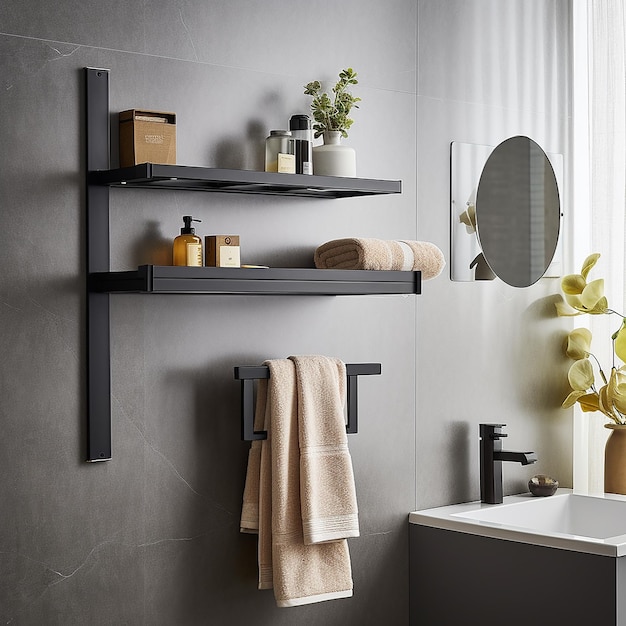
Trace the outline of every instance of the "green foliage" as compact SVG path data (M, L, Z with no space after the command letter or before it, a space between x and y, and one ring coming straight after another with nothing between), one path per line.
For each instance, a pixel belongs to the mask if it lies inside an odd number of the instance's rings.
M348 136L347 132L353 123L349 115L352 108L359 108L356 103L362 100L358 97L354 97L348 90L348 86L358 84L357 73L350 67L339 72L339 80L332 89L334 96L329 96L327 92L322 92L322 87L320 81L309 82L305 87L304 93L313 97L311 108L314 120L313 128L315 132L315 137L319 137L324 131L340 131L344 138Z

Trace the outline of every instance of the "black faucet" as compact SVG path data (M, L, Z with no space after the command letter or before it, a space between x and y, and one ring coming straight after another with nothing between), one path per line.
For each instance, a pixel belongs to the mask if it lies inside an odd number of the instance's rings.
M524 465L535 463L537 459L534 452L521 452L503 451L501 439L508 436L501 431L505 424L480 424L480 484L481 502L491 504L498 504L503 502L502 477L502 461L509 461L518 462Z

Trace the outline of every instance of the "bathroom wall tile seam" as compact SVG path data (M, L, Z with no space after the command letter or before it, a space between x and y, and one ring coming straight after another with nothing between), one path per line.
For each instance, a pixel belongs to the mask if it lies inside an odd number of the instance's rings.
M414 470L415 480L413 485L414 497L413 509L416 510L418 506L420 492L419 487L420 477L417 470L418 466L417 460L419 431L418 430L419 417L417 413L419 405L419 401L420 383L416 368L413 399L415 410L415 416L413 422L413 440ZM415 117L416 139L414 149L414 156L416 167L416 178L419 182L419 155L420 151L419 130L419 106L418 108L419 95L418 91L419 87L419 65L420 61L419 48L419 34L420 30L419 23L419 8L416 17L414 35L416 43L414 57L416 72L415 101ZM419 210L419 183L416 184L415 207L415 213L417 214L415 240L426 239L426 237L422 237L420 229ZM419 333L420 310L419 299L416 303L414 311L414 326ZM413 344L413 349L415 364L419 358L418 349L418 340L417 335Z
M0 36L4 36L12 38L43 43L48 45L52 44L75 47L71 54L80 49L90 49L95 51L133 55L140 57L146 57L171 61L201 65L219 68L248 71L264 74L279 76L284 76L285 74L281 72L262 71L255 68L242 66L228 65L195 59L190 59L182 57L176 57L134 50L113 48L92 45L84 43L65 41L8 33L0 32ZM59 52L60 57L70 56Z
M552 115L552 112L545 110L547 109L522 106L518 104L508 105L478 100L472 100L420 94L418 92L417 97L421 100L427 100L437 103L473 107L481 107L496 114L504 115L507 113L522 113L538 115ZM571 119L570 113L564 113L558 118L562 121L567 121Z
M41 43L48 46L57 53L58 57L49 60L49 62L73 55L79 50L91 50L97 52L130 55L138 58L142 57L151 58L213 68L253 73L257 75L287 79L298 79L303 75L300 73L296 74L292 72L262 70L251 66L230 65L195 59L189 59L152 53L131 50L111 48L80 43L6 33L0 32L0 37L4 37ZM360 89L410 95L415 95L415 91L406 89L386 87L373 84L361 80ZM73 48L70 52L65 53L54 46L65 46Z

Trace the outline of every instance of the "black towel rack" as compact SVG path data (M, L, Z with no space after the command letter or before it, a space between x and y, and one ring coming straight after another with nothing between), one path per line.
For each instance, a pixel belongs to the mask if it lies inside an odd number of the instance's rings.
M242 427L242 440L249 441L267 439L267 431L254 431L254 380L270 378L269 366L235 366L234 371L234 378L241 381ZM358 433L358 421L357 378L361 375L381 375L381 363L363 363L359 364L346 364L347 388L347 420L346 433L353 434Z

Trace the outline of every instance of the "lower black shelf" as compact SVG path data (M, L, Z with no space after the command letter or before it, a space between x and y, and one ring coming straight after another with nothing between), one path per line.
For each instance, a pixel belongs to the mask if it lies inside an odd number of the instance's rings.
M227 268L160 266L145 265L133 271L111 272L97 272L90 275L89 286L90 292L101 293L210 294L287 295L357 295L380 294L421 294L421 273L401 271L330 270L287 268Z

